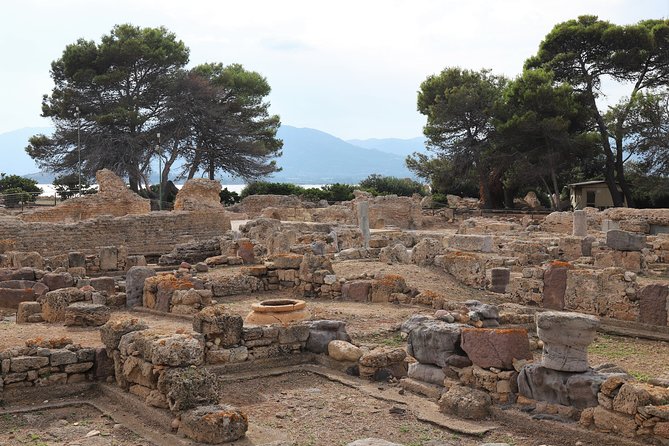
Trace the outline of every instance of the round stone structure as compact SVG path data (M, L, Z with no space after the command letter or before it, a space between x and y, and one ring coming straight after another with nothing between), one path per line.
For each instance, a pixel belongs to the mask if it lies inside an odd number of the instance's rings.
M310 314L306 307L306 303L304 300L290 299L274 299L252 304L252 311L245 317L245 323L253 325L264 325L279 324L286 325L304 320L309 318Z

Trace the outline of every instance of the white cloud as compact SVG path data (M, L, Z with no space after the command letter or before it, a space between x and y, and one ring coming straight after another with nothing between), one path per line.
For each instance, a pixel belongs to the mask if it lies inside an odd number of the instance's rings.
M300 0L239 2L207 0L122 0L112 3L71 0L52 2L33 0L11 0L4 4L0 27L0 47L11 68L5 65L0 73L0 102L0 132L45 123L38 117L41 95L50 91L49 64L62 53L65 46L80 37L97 40L115 24L128 22L141 26L166 26L191 48L191 64L206 62L240 63L265 75L273 89L271 98L273 109L288 124L318 128L345 138L386 137L409 137L419 135L424 119L415 110L416 91L424 77L453 65L476 69L487 67L512 77L521 71L524 60L535 52L541 40L556 23L585 14L594 14L617 23L632 23L645 18L657 18L669 15L669 1L663 0L468 0L367 0L327 2Z

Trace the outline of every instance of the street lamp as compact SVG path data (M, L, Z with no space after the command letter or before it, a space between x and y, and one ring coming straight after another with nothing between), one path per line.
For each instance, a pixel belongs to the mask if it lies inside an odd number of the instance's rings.
M75 115L77 119L77 140L78 162L78 192L80 197L82 194L82 185L81 178L82 174L81 163L81 155L80 132L80 110L78 106L77 106L75 111Z
M159 157L159 210L162 210L162 157L160 151L160 134L158 131L157 136L157 140L158 142L156 146L156 151Z

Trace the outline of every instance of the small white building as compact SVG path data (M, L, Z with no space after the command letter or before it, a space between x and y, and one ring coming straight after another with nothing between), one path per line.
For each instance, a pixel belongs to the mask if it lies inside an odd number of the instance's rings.
M574 210L581 209L588 207L593 207L601 210L609 207L613 207L613 201L608 186L604 180L589 181L569 184L570 201L571 205ZM622 192L619 186L618 189ZM627 205L625 200L625 207Z

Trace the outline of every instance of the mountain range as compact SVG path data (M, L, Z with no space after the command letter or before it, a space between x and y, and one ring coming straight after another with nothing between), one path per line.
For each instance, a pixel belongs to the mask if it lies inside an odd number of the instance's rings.
M354 184L372 174L376 174L400 177L413 177L412 173L406 168L404 161L406 156L416 151L425 151L423 137L404 139L389 138L385 139L350 140L346 141L330 134L314 129L282 125L278 132L278 137L283 140L283 155L277 159L277 164L283 169L266 180L299 184L321 184L344 183ZM54 175L47 172L40 172L37 166L24 150L30 136L40 133L49 134L52 128L33 127L0 134L0 172L8 174L16 174L32 178L41 183L52 183ZM224 176L221 180L224 184L243 183L240 179ZM177 165L172 171L176 173Z

